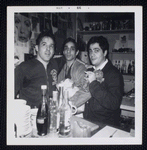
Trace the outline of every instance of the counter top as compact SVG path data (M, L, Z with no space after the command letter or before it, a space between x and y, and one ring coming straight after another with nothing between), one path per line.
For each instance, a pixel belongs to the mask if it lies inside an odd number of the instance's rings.
M135 98L133 97L123 97L122 102L120 108L126 110L131 111L135 111Z

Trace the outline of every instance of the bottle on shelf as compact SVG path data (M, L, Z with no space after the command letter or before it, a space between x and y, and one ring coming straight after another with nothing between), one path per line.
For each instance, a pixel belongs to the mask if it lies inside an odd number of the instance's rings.
M118 67L117 60L115 60L115 63L114 65L117 69Z
M118 66L117 67L120 72L121 72L120 59L118 62Z
M128 67L128 74L131 74L131 69L132 67L131 62L130 60Z
M134 76L135 72L135 63L133 59L132 61L131 74L133 74Z
M126 60L124 60L124 71L123 71L125 75L127 72Z
M123 62L121 69L121 73L123 74L126 74L126 61L124 59Z
M47 85L43 85L41 86L42 94L42 101L38 109L36 120L37 129L38 133L38 135L43 136L45 136L47 134L49 122L49 116L48 107L46 95Z
M52 132L56 133L57 131L57 105L58 95L58 91L53 91L53 98L50 99L50 132Z
M71 113L71 106L69 105L68 98L68 91L65 90L64 92L62 105L61 105L60 109L59 113L60 111L60 116L59 131L59 136L66 137L66 136L70 136L71 131L70 118L72 114Z

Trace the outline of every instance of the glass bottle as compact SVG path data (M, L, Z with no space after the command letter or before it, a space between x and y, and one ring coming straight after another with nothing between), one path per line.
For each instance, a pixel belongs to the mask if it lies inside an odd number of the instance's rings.
M58 91L53 91L53 97L50 102L50 132L52 132L56 133L57 131L57 105L58 95Z
M71 106L69 105L68 98L68 91L64 91L64 95L62 104L60 108L60 117L59 132L59 136L64 136L62 137L66 136L70 136L71 127L70 123L71 111Z
M38 135L43 136L47 134L49 120L48 120L49 118L48 107L46 95L47 85L43 85L41 86L42 94L42 101L38 109L36 120L37 130L38 131Z
M64 89L62 85L61 87L60 85L59 90L58 102L57 106L58 104L57 109L57 131L59 129L60 115L60 108L62 104L63 96L63 91Z
M115 62L115 67L118 68L117 59Z
M119 59L118 64L118 69L121 73L120 61Z
M123 73L126 74L126 60L124 60L123 69Z
M128 67L128 74L131 74L131 69L132 67L131 62L130 60Z
M132 61L131 74L133 74L134 76L135 72L135 64L133 59Z

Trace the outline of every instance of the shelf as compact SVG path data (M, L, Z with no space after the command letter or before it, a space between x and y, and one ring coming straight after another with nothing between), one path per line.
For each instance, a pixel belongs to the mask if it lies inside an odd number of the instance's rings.
M136 76L133 74L121 74L124 76Z
M134 33L134 29L126 29L122 30L103 30L89 31L77 31L79 35L80 34L86 35L89 34L109 34L122 33Z
M135 52L110 52L110 54L135 54Z

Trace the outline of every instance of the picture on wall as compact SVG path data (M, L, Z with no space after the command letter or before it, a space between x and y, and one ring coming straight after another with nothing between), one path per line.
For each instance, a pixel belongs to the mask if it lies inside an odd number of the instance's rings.
M39 23L39 19L36 17L32 16L32 31L38 32L37 31L37 23Z
M40 24L40 31L41 33L44 29L44 17L40 15L38 15Z
M53 13L52 16L52 23L53 27L56 27L57 29L58 25L58 18L57 14Z
M51 20L50 20L46 18L45 17L45 22L44 26L45 24L44 29L50 31L50 33L53 33L51 25Z

